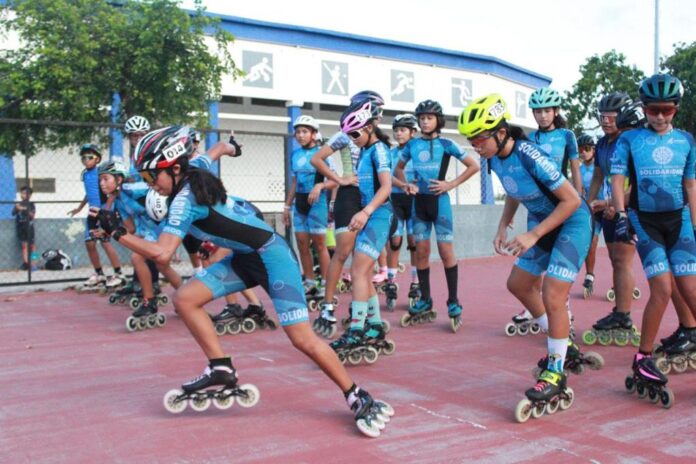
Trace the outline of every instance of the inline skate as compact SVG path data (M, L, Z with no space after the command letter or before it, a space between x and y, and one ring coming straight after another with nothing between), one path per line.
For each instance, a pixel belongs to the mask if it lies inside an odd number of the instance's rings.
M660 403L664 409L668 409L674 404L674 395L671 389L666 386L668 379L656 366L652 358L637 352L634 358L632 367L633 373L625 378L625 388L630 393L636 392L639 398L643 398L648 397L650 401L654 404Z
M322 302L320 306L321 314L313 321L313 329L315 333L326 338L331 339L334 337L337 331L336 322L336 318L334 314L334 304Z
M97 293L103 295L107 293L107 289L106 285L107 279L104 275L94 274L81 284L74 288L78 294Z
M515 410L515 417L518 423L525 423L530 417L539 418L545 413L550 415L555 413L558 409L565 410L571 407L574 400L574 393L572 388L568 387L566 375L562 373L558 373L545 369L538 376L536 385L525 392L526 398L520 401Z
M572 373L576 375L580 375L584 372L586 367L592 370L601 370L605 364L603 357L598 353L591 351L582 353L579 346L573 342L569 340L567 351L563 367L564 373ZM535 369L533 369L532 374L535 378L538 378L542 370L546 369L548 365L548 355L539 360Z
M385 284L388 279L386 272L378 272L373 275L372 282L375 289L378 293L385 293Z
M364 359L366 363L371 364L377 360L379 355L375 348L367 345L363 330L359 329L353 329L349 328L342 334L340 338L330 343L331 348L335 351L339 359L343 363L347 361L353 365L357 365Z
M158 282L153 285L153 292L158 306L163 306L169 303L169 297L162 292L159 282ZM135 293L130 299L128 304L132 310L137 310L142 304L144 299L142 289Z
M377 438L395 413L394 409L387 403L379 400L374 400L368 392L354 385L345 395L347 403L353 413L358 428L360 432L371 438Z
M433 303L431 298L419 299L413 307L409 308L408 312L402 316L400 323L402 327L407 327L410 325L414 325L429 322L434 322L437 316L437 312L433 308Z
M655 364L660 371L667 376L672 369L676 373L683 373L690 367L696 370L696 346L694 330L690 330L680 325L676 331L671 335L661 340L662 343L654 349Z
M524 336L528 334L536 335L542 331L532 314L526 309L525 309L512 317L512 321L505 326L505 334L508 336L513 336L518 334Z
M420 300L421 296L420 288L419 283L415 282L413 282L410 284L408 296L409 300L409 308L413 307L416 303L416 302Z
M131 316L126 319L126 327L129 332L141 330L150 329L157 327L163 327L166 323L166 317L164 314L158 313L158 307L155 299L148 300L145 300L142 305L135 310Z
M388 281L383 287L386 298L386 306L389 311L393 311L396 305L398 295L399 285L392 281Z
M239 304L235 303L226 305L224 309L218 314L210 318L214 323L216 333L220 336L226 333L233 335L239 334L240 332L251 333L255 331L257 327L262 328L276 329L276 324L272 319L268 318L263 306L251 304L244 310Z
M582 283L583 289L583 298L586 299L591 298L589 297L593 294L594 284L594 276L592 273L588 273L585 277L583 284Z
M375 348L379 354L390 355L394 353L395 349L395 343L393 340L385 338L386 333L384 323L376 323L374 324L369 324L365 333L365 340L367 345Z
M181 389L173 389L166 393L163 399L164 408L171 413L177 414L183 412L189 404L194 411L201 412L207 410L211 403L217 408L223 410L229 409L236 401L241 407L250 408L257 404L260 398L260 393L257 387L252 384L246 384L238 385L236 373L230 361L229 365L217 366L208 366L202 375L182 385Z
M614 286L607 291L606 296L607 300L614 303L616 296L614 288ZM641 295L641 291L637 287L633 289L632 297L635 301L636 300L640 299Z
M118 289L113 293L109 296L108 300L110 304L114 305L118 304L122 305L126 305L130 300L134 296L138 293L142 291L140 284L134 280L130 280L126 285Z
M342 274L340 279L337 285L337 291L340 293L349 293L352 289L352 278L349 272L344 271Z
M319 309L320 302L325 299L325 289L323 286L314 284L315 283L309 284L305 283L305 298L308 304L309 311L313 312Z
M462 312L462 308L458 301L457 300L448 302L448 315L450 319L450 327L455 334L462 325L462 321L461 316Z
M618 346L626 346L629 342L636 347L640 345L640 333L633 323L629 313L625 313L619 312L615 306L609 315L600 319L594 324L592 329L584 332L582 337L584 344L591 345L597 342L601 345L605 346L611 344L612 342Z

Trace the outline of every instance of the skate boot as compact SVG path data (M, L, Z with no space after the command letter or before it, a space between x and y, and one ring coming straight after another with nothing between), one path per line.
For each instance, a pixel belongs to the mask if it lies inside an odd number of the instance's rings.
M384 290L386 297L387 308L389 311L393 311L396 305L399 287L398 284L392 281L388 281L384 286Z
M121 274L113 274L106 279L105 285L108 292L112 292L122 287L127 283L127 279Z
M169 301L169 297L162 292L159 282L153 284L153 289L154 297L159 307L166 305ZM143 303L144 296L143 295L142 288L140 288L130 299L128 304L133 311L137 310Z
M217 366L208 366L202 375L182 385L181 389L173 389L166 393L163 399L165 409L171 413L177 414L185 410L188 404L194 410L200 412L207 410L212 402L215 407L222 410L229 409L236 401L241 407L250 408L257 404L260 398L260 393L257 387L252 384L244 384L238 386L236 372L230 361L229 365Z
M138 292L142 292L140 285L136 280L130 280L126 285L116 290L113 294L109 295L109 303L113 305L118 304L124 305L128 303L131 297L135 296Z
M336 318L334 314L334 305L323 301L320 305L321 311L320 316L315 319L313 323L313 329L315 333L326 338L331 339L334 337L337 331L336 322Z
M243 313L244 311L240 304L235 303L231 304L227 304L220 313L210 317L215 326L216 333L220 336L226 333L233 335L239 334L242 330L242 325L244 318Z
M540 333L541 329L535 321L535 319L531 313L526 309L525 309L512 317L512 321L505 326L505 332L507 336L513 336L518 334L523 336L530 333L534 335Z
M421 295L419 283L413 282L410 284L408 296L409 300L409 308L413 307L416 303L421 297Z
M458 301L454 301L448 302L448 315L450 319L450 324L453 332L456 333L462 324L461 316L462 312L462 308Z
M133 313L126 321L126 327L129 332L154 328L157 327L163 327L166 323L166 317L164 314L158 313L158 307L155 299L144 300L142 305L137 309Z
M586 299L591 298L589 297L593 294L594 280L594 276L592 273L588 273L585 277L584 281L582 285L583 287L583 298Z
M365 340L368 345L374 347L379 354L390 355L394 353L395 349L395 344L393 340L387 339L385 337L386 333L384 324L381 322L379 323L369 324L365 333Z
M559 409L564 410L569 409L574 400L574 393L572 389L566 385L567 380L565 374L559 373L544 369L540 374L534 387L527 390L525 393L526 398L520 401L517 406L515 412L515 418L520 424L525 422L531 417L538 418L545 414L553 414Z
M569 341L563 368L564 374L568 375L568 372L579 375L584 372L586 367L592 370L599 370L603 368L605 363L603 357L598 353L590 351L582 353L579 346L569 339ZM534 377L538 378L542 371L548 367L548 355L538 361L537 367L532 372Z
M597 342L601 345L605 346L611 344L612 342L618 346L626 346L629 342L635 346L640 345L640 334L632 322L630 314L618 312L616 306L608 316L600 319L594 324L592 329L584 332L582 337L585 344L591 345Z
M660 371L667 376L672 369L676 373L683 373L690 367L696 370L696 329L687 329L680 325L675 333L666 338L661 340L663 343L655 349L655 364Z
M674 394L666 385L668 381L667 377L656 367L652 357L637 353L634 358L632 369L633 371L632 375L627 376L625 380L625 387L627 391L631 393L636 392L640 398L648 397L653 404L661 403L663 408L668 409L674 404Z
M342 334L340 338L330 343L331 348L335 351L339 359L344 364L346 360L353 365L357 365L364 359L366 363L371 364L377 360L379 354L375 348L371 346L367 346L364 336L364 332L359 329L349 329Z
M98 293L102 294L106 293L106 278L104 275L96 274L96 273L92 275L80 285L76 287L76 291L80 294L87 293Z
M607 300L611 302L615 302L616 296L614 286L607 291L606 296ZM632 299L636 300L640 299L641 295L641 291L637 287L633 289L632 295Z
M247 308L243 312L242 330L246 333L252 333L257 327L262 328L268 328L274 331L277 327L275 321L269 318L262 305L249 304Z
M419 299L413 307L409 308L408 312L402 316L400 323L402 327L406 327L427 322L432 322L437 318L437 313L433 308L432 298L428 298L426 299Z
M360 432L371 438L375 438L379 436L396 411L388 404L382 401L374 400L367 391L355 386L345 394L348 405L353 413L358 428Z

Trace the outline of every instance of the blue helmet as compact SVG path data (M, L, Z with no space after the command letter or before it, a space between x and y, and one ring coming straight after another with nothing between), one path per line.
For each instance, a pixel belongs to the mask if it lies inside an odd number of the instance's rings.
M536 90L530 95L528 106L533 109L560 107L561 103L561 95L555 90L547 87L543 87Z
M682 84L679 79L669 74L657 74L645 79L641 83L639 89L640 100L645 104L664 102L673 102L679 105L683 92Z

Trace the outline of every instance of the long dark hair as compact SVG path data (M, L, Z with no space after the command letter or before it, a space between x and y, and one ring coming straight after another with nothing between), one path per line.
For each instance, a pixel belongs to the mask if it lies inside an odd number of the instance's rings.
M565 119L559 114L554 117L553 123L555 128L565 128L567 127L567 123Z
M373 122L374 126L374 132L377 138L388 146L391 146L391 144L389 136L385 133Z
M518 141L530 141L526 134L521 127L515 125L511 125L505 121L498 127L503 127L507 129L509 135L513 140Z
M176 186L169 198L170 202L175 197L185 183L189 184L196 201L199 205L210 206L227 202L227 195L226 190L221 180L209 171L205 169L196 168L189 165L189 161L187 157L182 157L176 162L181 166L182 178Z

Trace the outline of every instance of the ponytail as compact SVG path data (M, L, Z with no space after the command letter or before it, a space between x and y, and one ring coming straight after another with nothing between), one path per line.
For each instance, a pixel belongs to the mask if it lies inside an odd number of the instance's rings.
M180 165L183 176L179 182L175 184L172 192L169 196L168 201L171 202L176 195L181 189L185 183L188 183L197 203L203 206L213 206L227 201L227 195L226 190L221 180L209 171L205 169L196 168L189 165L189 159L185 157L181 157L177 160L177 164ZM167 169L174 180L174 175L170 168Z
M388 146L391 146L391 142L389 136L382 131L377 125L374 125L375 131L374 133L379 140L384 143Z

